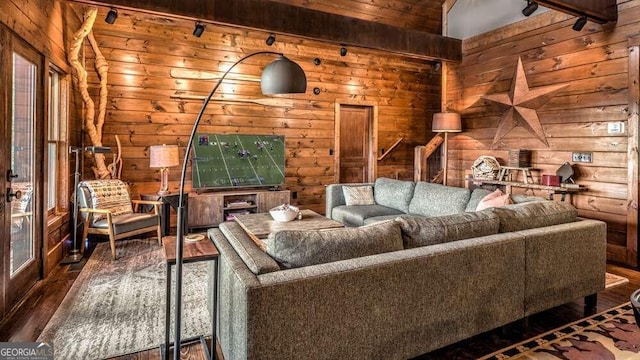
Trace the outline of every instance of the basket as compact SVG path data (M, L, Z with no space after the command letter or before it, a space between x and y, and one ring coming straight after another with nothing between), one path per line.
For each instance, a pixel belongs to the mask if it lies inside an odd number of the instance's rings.
M496 180L497 176L500 169L500 165L496 158L492 156L480 156L474 163L472 167L473 178L481 180Z

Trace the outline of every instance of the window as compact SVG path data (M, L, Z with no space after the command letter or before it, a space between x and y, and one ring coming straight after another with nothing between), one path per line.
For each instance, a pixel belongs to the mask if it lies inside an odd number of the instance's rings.
M68 89L66 77L56 68L51 66L49 72L48 112L47 151L47 210L49 215L54 215L63 209L67 207L66 198L67 170L66 143L67 145L67 93Z

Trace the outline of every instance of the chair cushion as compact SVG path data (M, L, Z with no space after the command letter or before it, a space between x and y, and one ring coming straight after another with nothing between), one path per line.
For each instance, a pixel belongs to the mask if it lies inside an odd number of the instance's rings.
M145 213L133 213L129 214L123 214L118 216L112 217L113 229L114 235L128 232L147 227L157 226L159 219L158 215ZM108 222L106 219L102 219L93 223L91 227L106 229L108 228Z
M113 216L133 213L130 196L126 184L120 180L115 179L95 180L83 181L80 185L89 189L91 206L94 209L105 209L110 210ZM94 214L94 224L99 221L106 218L106 214Z
M409 203L412 199L415 185L413 182L409 181L396 180L387 178L379 178L375 181L374 188L374 196L376 204L398 210L404 213L407 213L409 209Z
M284 230L270 234L266 242L267 248L266 252L285 267L290 268L295 268L343 260L394 251L402 250L402 239L400 227L395 221L387 221L355 228L347 228L306 231L298 230Z
M404 248L412 248L443 243L464 239L496 234L498 233L499 225L499 217L490 211L482 211L478 212L471 212L431 218L402 216L395 219L401 226L404 245Z
M489 210L497 214L500 220L500 227L499 232L504 233L560 224L576 221L578 213L577 209L571 205L565 202L543 201L533 201L519 204L508 205L503 207L493 208Z
M346 206L359 205L371 205L376 204L373 195L373 186L343 186L342 189L344 194L345 202Z
M415 188L414 195L409 205L408 212L412 214L430 217L441 216L461 213L464 212L470 197L470 190L465 188L452 187L439 184L424 182L417 182Z

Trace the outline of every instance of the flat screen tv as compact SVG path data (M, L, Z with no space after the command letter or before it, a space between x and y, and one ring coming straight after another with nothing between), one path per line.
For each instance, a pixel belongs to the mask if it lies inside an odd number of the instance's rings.
M285 136L273 135L214 134L198 133L194 141L193 152L194 156L193 161L192 188L201 190L247 187L278 187L284 184L285 178Z

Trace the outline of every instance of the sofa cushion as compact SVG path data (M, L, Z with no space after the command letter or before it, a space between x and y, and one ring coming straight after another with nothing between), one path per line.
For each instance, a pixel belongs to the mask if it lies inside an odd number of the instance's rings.
M376 204L373 195L373 186L343 186L342 189L344 194L345 202L346 206L361 205L371 205Z
M400 225L393 221L386 221L355 228L349 228L314 230L283 230L270 234L266 242L267 247L266 252L285 267L290 268L295 268L343 260L394 251L403 250Z
M461 213L464 212L470 196L470 190L463 188L451 187L433 183L423 182L418 182L415 187L414 195L409 205L408 213L430 217L441 216Z
M401 211L380 205L367 205L349 206L344 205L335 207L332 211L332 219L342 222L346 226L361 226L365 224L365 220L368 218L380 216L392 215L397 216L395 215L405 214Z
M499 216L500 222L500 227L499 232L504 233L560 224L576 221L578 213L575 207L565 202L543 201L534 201L525 203L508 205L503 207L489 209Z
M226 222L219 225L219 229L224 235L229 243L238 255L252 272L257 275L281 270L276 261L264 252L247 234L237 222ZM212 231L216 229L210 229L208 232L210 238L213 238Z
M483 198L481 200L476 207L476 211L480 211L488 208L506 206L504 205L512 204L513 202L509 194L504 194L500 189L496 189L495 191L487 195Z
M409 208L409 204L413 196L415 183L408 181L396 180L387 178L379 178L375 181L374 190L375 203L381 205L407 213Z
M380 216L370 217L364 220L364 224L366 225L371 224L378 222L397 219L399 214L394 214L396 215L384 215ZM418 215L407 214L402 214L399 216L406 217L422 217Z
M464 239L496 234L498 233L499 223L498 217L490 211L475 212L463 213L439 217L414 217L402 216L395 219L401 225L404 247L405 249L437 244Z
M533 196L522 194L511 194L511 198L514 204L516 204L534 201L547 201L548 199L538 196Z

